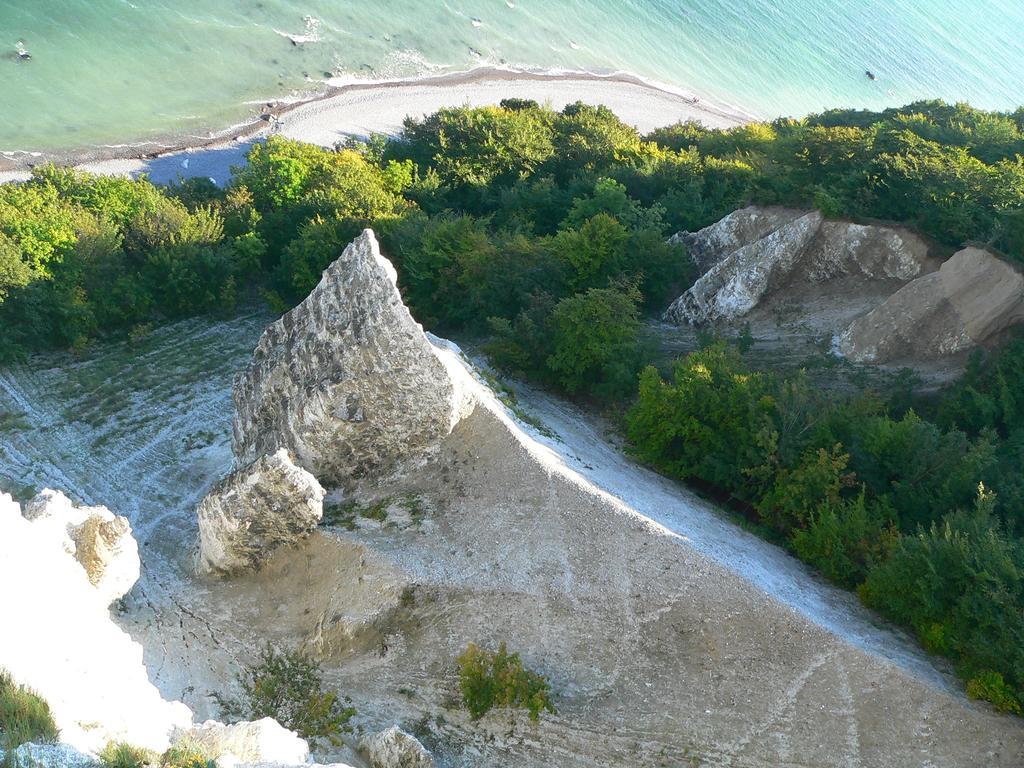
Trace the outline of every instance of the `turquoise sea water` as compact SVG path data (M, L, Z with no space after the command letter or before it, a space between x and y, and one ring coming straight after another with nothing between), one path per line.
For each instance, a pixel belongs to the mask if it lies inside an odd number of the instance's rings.
M967 100L980 107L1010 109L1024 102L1024 0L1 0L0 5L0 149L56 149L126 142L223 127L250 114L253 102L296 94L327 73L381 79L463 70L488 63L541 69L625 70L763 116L804 113L832 106L882 107L927 97ZM306 35L317 40L295 47L285 34ZM21 39L33 60L19 62L15 50ZM879 78L872 82L863 74L870 68Z

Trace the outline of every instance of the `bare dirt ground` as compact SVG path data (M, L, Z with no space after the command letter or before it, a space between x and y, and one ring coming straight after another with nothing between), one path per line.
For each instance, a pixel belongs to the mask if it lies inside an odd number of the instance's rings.
M307 647L323 657L330 682L353 697L361 727L376 728L399 722L419 734L447 766L737 766L889 768L904 766L1018 766L1024 763L1024 725L965 698L958 684L901 635L879 623L850 596L823 583L782 552L739 529L704 501L624 459L600 422L549 396L521 389L521 406L545 426L544 434L516 422L487 396L445 443L437 461L401 485L381 484L384 515L354 516L314 536L307 547L277 555L260 575L231 581L198 581L191 575L195 503L229 465L230 384L269 318L255 314L231 322L190 321L161 329L140 342L97 349L81 357L47 356L0 371L0 484L7 489L54 486L131 518L140 542L145 571L119 620L144 646L151 676L167 697L181 698L201 716L215 712L209 692L229 690L239 659L249 659L264 640ZM472 725L457 704L453 659L470 641L492 646L503 640L552 681L559 713L531 726L525 718L497 712Z

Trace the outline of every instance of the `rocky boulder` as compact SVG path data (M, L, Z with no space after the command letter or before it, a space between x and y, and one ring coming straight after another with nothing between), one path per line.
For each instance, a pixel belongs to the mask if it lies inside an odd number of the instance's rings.
M360 744L368 756L372 768L434 768L435 764L431 755L417 739L396 726L393 726L366 739Z
M240 465L285 447L300 465L330 487L352 487L363 477L379 478L410 462L422 462L470 408L467 398L454 386L445 366L401 300L394 268L381 254L373 231L365 230L323 274L322 280L304 301L264 331L250 364L235 382L234 450Z
M74 557L85 573L105 606L124 596L138 580L140 573L139 553L127 518L115 515L103 506L78 506L60 491L45 489L24 505L23 514L25 519L42 528L46 528L67 553Z
M282 448L230 474L216 485L200 504L197 510L200 534L198 566L200 572L229 574L257 570L274 551L281 547L294 545L308 536L317 526L322 518L324 491L315 477L292 462L286 450Z
M228 725L215 721L208 721L200 725L177 732L175 742L193 748L201 754L221 765L254 764L272 764L286 766L298 766L306 763L309 753L308 743L292 731L286 729L271 718L264 718L258 721Z
M840 354L855 362L880 363L904 359L934 359L970 350L990 340L1007 328L1024 320L1024 277L1018 268L981 249L970 247L960 251L943 264L937 272L922 276L903 287L881 305L856 320L836 340L835 347Z
M691 255L702 274L691 288L672 304L665 315L666 320L679 324L699 324L734 320L745 315L772 293L797 283L816 284L851 274L869 280L903 283L935 268L927 243L906 229L826 220L820 213L777 208L750 207L735 212L695 234L683 233L672 239L689 245Z
M90 755L81 752L68 744L45 744L25 743L16 748L13 752L12 765L18 768L96 768L96 760ZM7 765L4 761L4 753L0 750L0 765Z

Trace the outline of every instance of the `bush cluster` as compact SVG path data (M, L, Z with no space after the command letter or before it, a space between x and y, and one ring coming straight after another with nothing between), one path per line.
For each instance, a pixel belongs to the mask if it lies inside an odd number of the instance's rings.
M312 744L323 740L335 745L340 744L341 734L350 730L349 722L356 712L353 707L344 705L335 692L325 690L320 665L301 652L277 650L268 644L262 649L256 662L240 671L237 680L242 693L240 697L215 696L225 718L233 722L273 718L284 727L297 733Z
M545 677L524 667L518 654L508 652L505 644L501 643L497 651L487 651L471 643L457 659L459 670L459 682L464 704L474 720L480 719L493 708L522 708L528 711L530 719L536 722L542 711L556 712L550 697L550 685Z
M1007 387L1020 383L1011 372L1023 371L1024 345L1016 343L987 365L977 364L965 381L921 408L939 416L929 421L911 409L899 414L881 398L864 395L843 400L809 387L802 376L785 377L749 370L738 350L720 341L677 362L668 381L653 367L641 374L638 399L627 414L627 432L637 455L667 474L725 490L765 526L786 539L798 555L839 585L857 589L866 604L915 631L927 649L952 658L973 696L986 698L1006 710L1019 713L1024 695L1024 544L1015 532L1020 516L1019 491L1021 456L996 430L1023 436L1024 420L995 405L1007 399ZM1001 501L986 487L1011 489L1012 502Z

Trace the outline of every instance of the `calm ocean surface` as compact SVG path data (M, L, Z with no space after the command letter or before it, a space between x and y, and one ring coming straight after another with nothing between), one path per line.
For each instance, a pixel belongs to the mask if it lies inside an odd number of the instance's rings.
M834 106L883 107L927 97L969 101L980 107L1010 109L1024 103L1024 0L0 0L0 149L56 149L126 142L227 126L250 113L251 102L298 94L326 74L382 79L457 71L489 63L540 69L625 70L761 116L797 115ZM33 58L19 62L16 49L20 39ZM288 35L304 35L315 41L295 47Z

